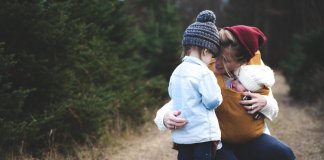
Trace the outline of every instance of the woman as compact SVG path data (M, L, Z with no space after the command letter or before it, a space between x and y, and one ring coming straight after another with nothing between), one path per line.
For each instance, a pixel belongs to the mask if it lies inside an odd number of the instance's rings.
M265 117L271 121L277 116L278 110L278 105L272 94L271 89L268 96L247 92L242 93L242 96L249 96L253 99L241 101L242 108L236 110L240 112L232 111L228 102L232 102L230 98L227 94L230 89L228 85L233 76L233 71L242 65L256 64L263 65L259 51L266 39L263 33L258 29L259 28L241 25L238 26L226 27L220 31L220 37L221 45L220 56L216 58L214 62L209 65L211 70L214 72L222 91L223 99L223 104L216 109L216 114L219 119L219 123L221 128L222 140L223 145L221 149L217 150L216 157L217 160L291 160L296 159L292 151L286 144L271 136L266 125L260 134L255 134L246 139L237 141L235 137L231 136L232 130L222 129L228 127L225 125L227 121L232 121L231 127L241 126L243 121L235 121L235 119L240 118L246 119L246 113L252 115L257 112L262 113ZM178 118L176 117L182 113L179 111L172 111L172 103L169 102L162 107L157 113L155 121L160 130L181 128L187 122L185 118Z

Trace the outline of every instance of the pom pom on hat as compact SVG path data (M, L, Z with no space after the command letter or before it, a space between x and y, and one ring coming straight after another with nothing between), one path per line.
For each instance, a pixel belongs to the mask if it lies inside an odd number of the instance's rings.
M246 53L243 53L246 55L244 56L248 58L249 61L255 54L255 52L261 48L267 39L263 32L261 31L256 27L249 26L243 25L235 25L237 26L228 27L224 27L224 29L228 30L232 33L234 34L234 35L243 46L245 50Z
M208 10L203 10L205 11L200 12L197 17L196 20L196 22L200 22L204 23L205 22L211 22L215 24L216 20L216 16L215 15L212 11Z
M219 34L215 24L216 18L215 14L211 11L209 10L205 10L201 12L200 12L196 18L196 22L188 26L183 35L182 45L185 46L190 46L188 45L194 46L198 46L200 47L209 49L214 55L214 56L218 56L219 54L220 43L219 40Z
M269 67L264 65L244 65L234 71L234 73L243 86L248 90L254 92L263 88L264 86L269 88L273 86L275 82L274 74L273 70Z

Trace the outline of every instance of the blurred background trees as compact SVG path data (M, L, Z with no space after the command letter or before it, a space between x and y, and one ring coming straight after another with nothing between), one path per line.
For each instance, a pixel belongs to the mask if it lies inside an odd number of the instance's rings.
M0 154L11 153L32 153L37 156L47 152L54 147L60 152L71 152L65 148L75 143L80 144L95 143L102 134L119 134L129 129L133 129L147 121L151 121L156 109L161 106L168 96L166 91L168 79L175 66L180 62L181 42L184 29L195 20L196 14L205 9L213 10L217 15L216 24L219 28L239 24L257 26L266 34L268 40L262 51L264 62L272 67L283 71L291 87L291 95L297 99L314 102L323 96L323 65L324 42L323 25L324 21L323 1L319 0L192 0L108 0L74 1L32 0L28 1L8 0L0 0L0 128Z
M251 25L259 27L265 34L268 40L262 50L262 57L265 63L276 69L283 71L291 88L290 93L296 100L300 101L315 102L323 96L323 66L324 64L320 55L323 54L323 40L324 16L324 10L320 9L324 6L324 1L318 0L287 0L283 1L277 0L203 0L192 0L190 1L183 0L175 2L181 16L184 24L189 24L198 12L204 9L211 9L216 13L217 19L217 26L221 27L239 24Z

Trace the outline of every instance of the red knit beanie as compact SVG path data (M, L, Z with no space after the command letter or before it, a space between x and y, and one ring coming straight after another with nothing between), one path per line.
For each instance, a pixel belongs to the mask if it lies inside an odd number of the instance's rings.
M228 27L224 27L224 29L228 30L232 33L234 34L234 35L239 41L243 46L246 51L244 54L250 60L255 54L255 52L261 48L266 40L266 36L258 28L244 25L235 25L237 26Z

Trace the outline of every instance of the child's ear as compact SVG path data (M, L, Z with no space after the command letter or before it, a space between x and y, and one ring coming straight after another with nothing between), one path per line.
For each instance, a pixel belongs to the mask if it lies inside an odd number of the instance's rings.
M203 54L205 57L208 53L208 50L206 49L203 50Z

